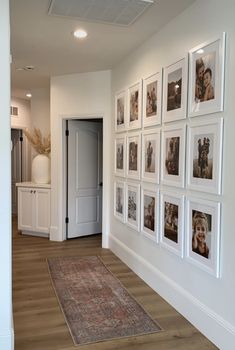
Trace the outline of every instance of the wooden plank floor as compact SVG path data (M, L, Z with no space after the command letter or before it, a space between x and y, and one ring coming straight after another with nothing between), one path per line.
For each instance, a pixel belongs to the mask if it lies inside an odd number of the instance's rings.
M50 281L46 261L47 257L68 256L100 255L105 264L127 289L161 326L165 331L154 334L98 343L79 347L82 350L157 350L182 350L195 350L218 349L201 334L186 320L137 276L109 250L101 249L101 237L98 235L61 242L51 242L44 238L23 236L16 230L16 223L14 219L13 224L13 298L15 341L15 350L74 350L79 348L74 345Z

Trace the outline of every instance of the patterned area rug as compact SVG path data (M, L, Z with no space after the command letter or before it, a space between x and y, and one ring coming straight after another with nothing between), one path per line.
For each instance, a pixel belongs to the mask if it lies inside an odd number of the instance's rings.
M71 334L74 341L75 345L83 345L96 342L157 332L161 330L158 325L127 291L116 277L108 270L98 256L88 256L86 257L52 258L48 259L48 264L54 288Z

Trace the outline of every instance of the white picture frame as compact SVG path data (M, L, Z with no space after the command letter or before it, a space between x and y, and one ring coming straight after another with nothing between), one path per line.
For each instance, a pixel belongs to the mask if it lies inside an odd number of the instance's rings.
M141 161L141 134L137 132L138 133L131 133L127 135L127 158L126 173L128 178L135 179L139 180L141 172L140 173Z
M160 129L153 129L146 131L142 132L142 167L141 176L143 181L155 183L159 184L160 178L160 154L161 156L160 149L160 143L161 133Z
M187 108L187 90L188 58L184 57L179 60L165 67L163 71L163 99L162 118L164 123L169 122L180 120L186 118Z
M222 186L221 180L222 172L222 149L223 127L223 118L212 118L204 120L193 120L188 127L188 148L189 152L187 168L187 186L189 189L217 194L221 194Z
M189 88L188 111L189 116L191 117L223 111L224 99L224 81L225 59L225 33L222 33L221 35L211 40L205 42L195 47L189 51Z
M119 220L124 223L125 223L126 219L125 214L126 216L126 211L125 207L126 203L125 197L126 195L126 191L125 182L121 180L117 179L116 179L114 183L114 216Z
M122 132L126 129L127 109L127 91L124 89L115 94L115 132Z
M161 163L161 183L167 185L178 187L184 187L185 183L185 143L186 125L182 123L179 123L165 126L162 130Z
M114 165L115 171L115 175L118 176L125 177L126 159L126 135L124 134L119 134L115 139L115 145L114 149L115 153L114 155L115 167Z
M157 243L158 243L159 239L159 190L154 187L155 186L150 187L145 185L142 185L141 190L141 232L143 235Z
M161 195L160 226L160 245L175 254L183 258L184 252L184 205L185 199L183 195L177 194L173 192L162 191L160 197Z
M220 275L220 215L221 203L192 197L187 197L187 224L186 247L186 259L191 263L219 279Z
M126 224L133 229L138 232L139 232L140 228L140 183L128 182L126 184Z
M139 82L134 83L128 87L127 102L127 125L128 129L137 129L142 127L142 80L137 81Z
M161 108L162 82L162 70L148 77L143 80L143 125L144 127L161 124Z

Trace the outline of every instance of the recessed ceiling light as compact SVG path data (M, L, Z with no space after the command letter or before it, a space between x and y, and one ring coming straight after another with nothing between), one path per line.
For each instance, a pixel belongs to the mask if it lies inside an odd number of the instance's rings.
M87 37L87 33L86 31L82 29L77 29L79 30L75 30L73 33L74 36L79 39L83 39Z
M31 98L32 96L32 94L31 93L27 93L26 96L26 97Z

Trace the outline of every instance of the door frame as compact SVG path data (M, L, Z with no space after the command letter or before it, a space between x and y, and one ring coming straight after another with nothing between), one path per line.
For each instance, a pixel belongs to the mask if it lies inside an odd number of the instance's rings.
M104 116L97 113L98 114L80 115L66 115L61 116L61 124L60 124L62 131L62 209L62 215L61 219L62 229L62 236L63 240L66 240L66 225L65 221L66 213L66 198L67 194L66 173L66 158L67 160L66 151L66 138L65 134L66 126L66 120L73 120L71 119L81 120L100 119L102 120L103 127L102 140L104 146L105 140L105 135L104 131L105 127L105 120ZM104 214L108 205L108 184L105 180L104 166L105 158L107 161L107 155L105 155L105 147L103 147L103 153L102 172L103 176L102 201L102 248L108 248L108 218Z

